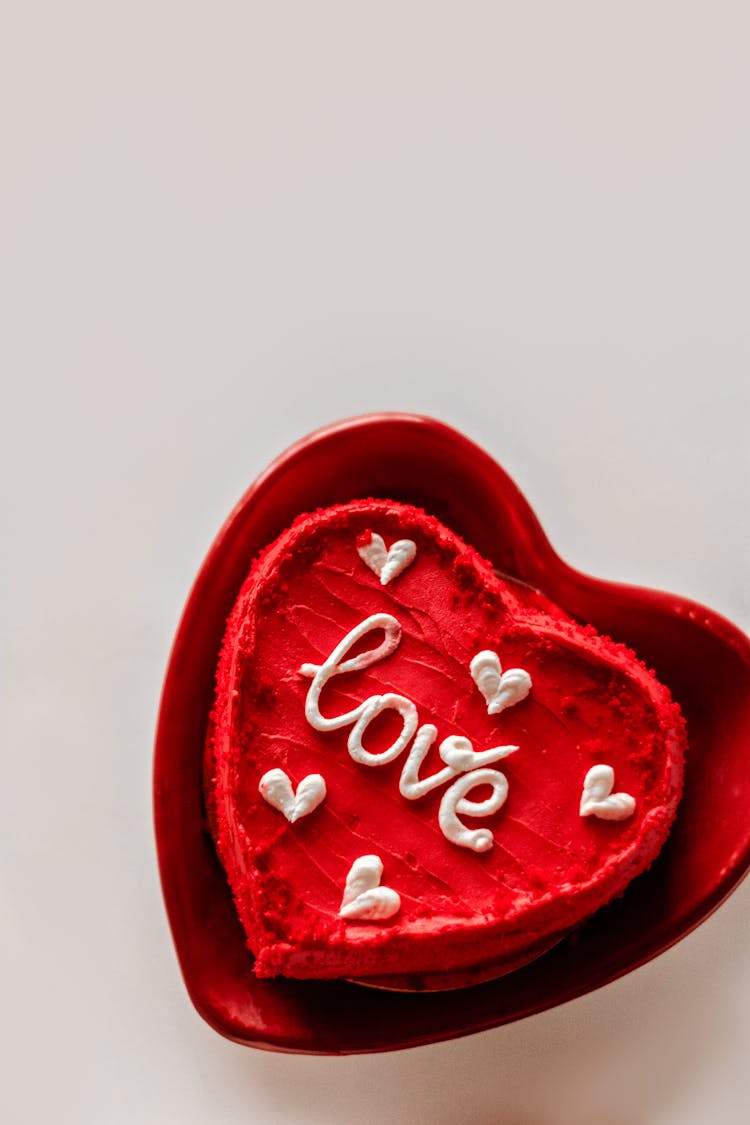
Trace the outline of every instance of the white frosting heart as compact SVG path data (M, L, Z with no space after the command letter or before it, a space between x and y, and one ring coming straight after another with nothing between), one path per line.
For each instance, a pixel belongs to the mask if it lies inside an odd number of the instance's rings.
M320 805L326 795L326 782L320 774L310 774L301 780L295 794L289 776L281 768L274 768L263 775L259 783L259 792L266 802L283 814L290 823L294 823L299 819L307 815Z
M512 668L503 673L499 658L496 652L489 650L483 650L474 656L470 664L471 676L487 703L488 714L493 715L520 702L528 696L532 686L531 676L524 669Z
M380 885L383 869L383 864L379 857L374 855L364 855L355 860L347 876L344 893L339 912L340 917L350 920L373 921L385 920L393 916L399 911L401 904L400 896L392 888Z
M383 537L372 531L370 543L357 548L359 555L366 564L379 578L382 586L386 585L406 569L415 558L417 549L414 541L407 539L397 540L387 551Z
M612 793L615 775L612 767L606 764L597 764L588 771L584 780L580 808L580 816L595 816L602 819L617 821L626 819L634 813L636 801L631 795L624 792Z

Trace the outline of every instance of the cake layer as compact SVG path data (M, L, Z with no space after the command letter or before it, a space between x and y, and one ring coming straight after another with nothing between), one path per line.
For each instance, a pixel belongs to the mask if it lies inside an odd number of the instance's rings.
M666 688L629 651L502 578L451 531L417 508L381 500L360 500L300 517L254 564L229 620L218 675L209 759L208 797L217 845L260 976L379 978L448 973L496 962L519 962L612 898L653 861L666 838L679 799L684 741L683 721Z

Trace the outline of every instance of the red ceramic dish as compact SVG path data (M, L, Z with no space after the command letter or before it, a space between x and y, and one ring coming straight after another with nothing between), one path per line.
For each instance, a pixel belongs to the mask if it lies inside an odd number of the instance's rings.
M197 578L177 634L165 682L156 741L154 785L156 835L165 901L184 978L195 1007L216 1030L239 1042L270 1049L333 1054L385 1050L437 1041L506 1023L586 993L656 956L700 923L742 879L750 863L750 824L746 811L750 797L750 641L727 621L695 603L672 595L596 580L574 570L557 557L529 506L508 476L484 451L442 423L412 415L380 414L347 421L313 434L279 457L247 492L218 535ZM418 505L433 513L504 572L538 588L574 617L632 647L669 687L686 715L689 733L684 796L669 841L654 866L631 885L621 899L602 910L538 960L501 979L446 993L416 994L385 992L338 981L257 980L226 882L205 825L200 768L218 653L226 619L254 556L302 512L364 496L387 497Z

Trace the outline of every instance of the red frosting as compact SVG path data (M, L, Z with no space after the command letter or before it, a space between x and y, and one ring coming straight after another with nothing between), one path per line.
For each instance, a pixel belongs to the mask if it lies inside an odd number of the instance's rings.
M509 967L547 947L560 934L618 894L653 861L668 833L682 787L683 721L668 692L628 649L575 623L541 597L499 578L486 561L441 524L413 506L366 499L300 517L254 564L229 619L219 671L209 762L208 797L214 832L259 976L390 978L416 973L450 981L450 974L495 963ZM399 780L410 746L391 764L374 766L356 763L346 747L350 728L318 732L305 718L305 700L312 680L299 671L306 662L320 666L349 631L374 613L389 613L401 623L401 642L390 655L365 669L335 677L323 689L319 708L326 717L348 712L372 695L394 692L414 702L421 724L433 723L439 732L419 772L423 779L443 768L437 746L450 734L469 737L475 751L512 743L520 749L495 766L508 780L507 802L490 818L460 817L467 828L491 828L495 845L482 854L448 841L439 828L438 809L447 784L415 801L400 796ZM338 916L347 875L357 857L374 854L383 860L382 883L396 890L402 903L396 915L380 921L349 921ZM476 652L496 651L504 669L525 668L533 685L527 698L492 716L468 669ZM324 775L328 796L314 811L292 824L259 795L259 779L271 768L283 768L295 786L308 774ZM584 776L598 762L614 768L616 790L633 795L636 811L617 822L579 815ZM407 537L416 543L416 557L384 587L357 552L374 531L389 545ZM390 711L371 724L362 741L372 754L387 748L401 729L401 720ZM376 631L346 655L375 648L384 635ZM489 795L487 787L471 792L471 801Z

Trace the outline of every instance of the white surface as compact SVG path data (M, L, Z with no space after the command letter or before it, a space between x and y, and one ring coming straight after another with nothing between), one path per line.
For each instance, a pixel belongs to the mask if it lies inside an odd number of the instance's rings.
M224 1043L192 1011L178 975L160 900L151 834L148 770L160 682L179 612L198 563L229 508L271 456L317 424L375 408L419 409L450 421L486 446L516 477L561 553L590 572L674 589L706 602L750 630L749 341L748 337L750 10L744 2L533 3L336 2L1 0L0 5L0 369L7 398L2 414L4 545L2 865L4 1074L0 1118L15 1123L349 1123L430 1121L548 1125L745 1125L750 1016L749 885L675 950L603 991L519 1024L457 1042L394 1055L338 1060L265 1055Z

